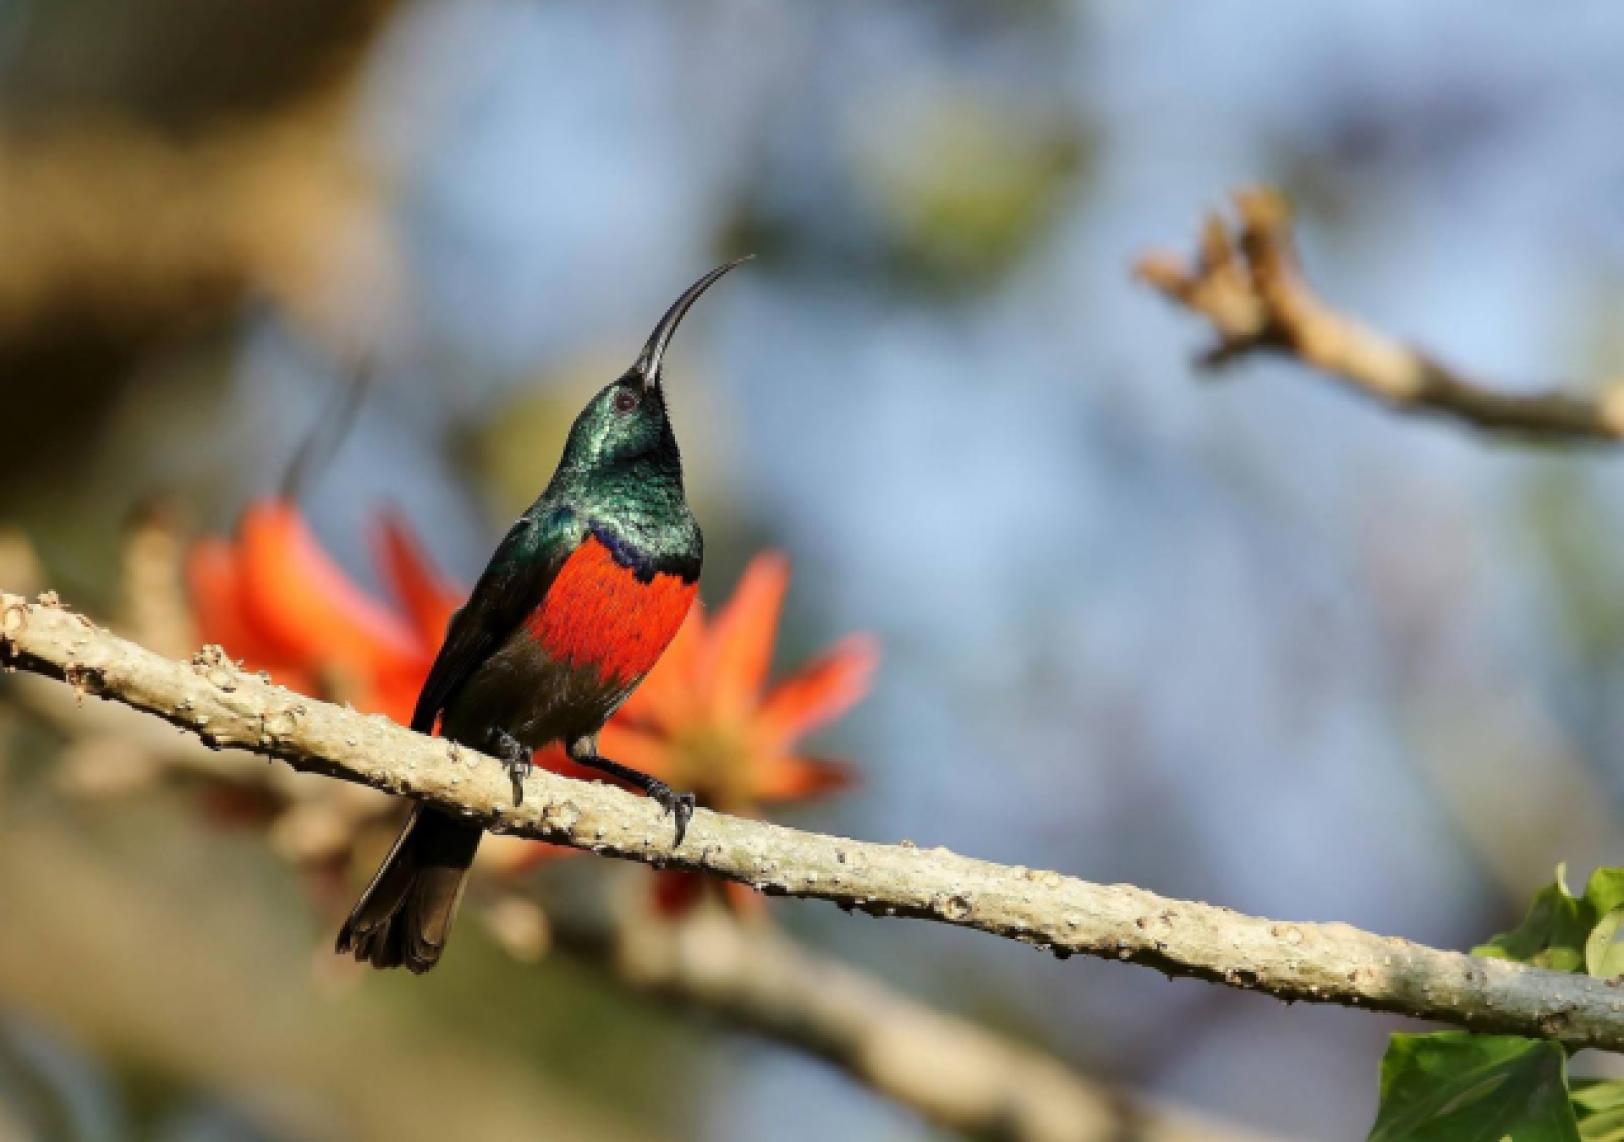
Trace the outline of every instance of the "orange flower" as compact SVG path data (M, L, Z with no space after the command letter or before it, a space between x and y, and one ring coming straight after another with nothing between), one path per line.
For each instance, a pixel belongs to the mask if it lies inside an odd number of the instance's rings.
M376 600L352 582L317 543L294 504L275 499L256 502L245 511L233 540L205 539L193 548L186 564L197 631L204 642L217 642L252 669L263 669L281 684L305 693L339 696L365 712L380 712L406 724L452 612L462 597L429 563L403 524L393 515L380 518L373 537L377 561L394 599L391 605Z

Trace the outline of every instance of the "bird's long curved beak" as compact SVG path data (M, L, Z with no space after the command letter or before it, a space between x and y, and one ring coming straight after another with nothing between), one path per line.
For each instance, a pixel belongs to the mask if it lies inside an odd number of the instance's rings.
M688 311L706 290L729 271L742 263L751 259L754 255L747 255L712 269L682 293L666 312L645 345L633 367L633 371L641 376L645 389L657 388L660 383L663 356L674 333Z

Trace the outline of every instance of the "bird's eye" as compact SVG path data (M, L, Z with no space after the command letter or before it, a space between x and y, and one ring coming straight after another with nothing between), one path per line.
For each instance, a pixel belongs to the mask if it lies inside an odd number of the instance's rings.
M621 389L616 393L613 404L615 411L619 413L628 413L637 408L640 402L640 395L633 389Z

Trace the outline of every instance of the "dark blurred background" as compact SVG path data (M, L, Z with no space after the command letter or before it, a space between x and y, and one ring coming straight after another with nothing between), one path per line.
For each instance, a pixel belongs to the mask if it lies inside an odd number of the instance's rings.
M1624 149L1617 144L1624 12L1604 2L1567 4L1561 16L1458 0L1284 4L609 2L233 0L0 0L0 521L32 541L50 584L81 606L112 605L122 523L155 494L214 532L274 484L358 355L376 361L376 382L348 439L303 501L323 542L366 583L365 519L394 503L462 580L547 477L573 410L627 363L670 297L723 256L757 254L695 311L671 355L672 405L708 547L706 597L723 597L754 550L781 546L796 569L780 653L795 659L851 629L876 632L886 652L875 694L822 743L862 766L860 791L790 818L809 827L930 845L1295 919L1334 920L1459 948L1510 924L1555 866L1619 862L1624 805L1624 526L1619 467L1604 454L1505 446L1377 410L1288 364L1249 364L1217 385L1191 379L1200 328L1128 278L1148 245L1185 245L1234 184L1273 180L1299 204L1309 275L1350 310L1510 386L1605 376L1624 367L1613 315L1624 287ZM812 1061L667 1014L565 964L517 965L472 930L436 976L337 987L316 968L330 935L287 872L252 835L214 833L162 792L110 803L64 800L48 776L49 735L8 717L0 797L0 1106L48 1106L84 1138L527 1137L924 1138L925 1127ZM1106 962L1053 962L1005 941L778 902L772 915L797 934L939 1005L1031 1039L1084 1070L1286 1137L1362 1137L1390 1019L1274 1002Z

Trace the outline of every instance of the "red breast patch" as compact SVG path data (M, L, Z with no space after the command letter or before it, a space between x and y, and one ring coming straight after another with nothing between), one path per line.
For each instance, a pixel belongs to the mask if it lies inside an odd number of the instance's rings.
M525 627L552 658L595 668L605 680L626 683L639 679L651 669L680 627L697 593L697 583L686 582L676 575L656 574L650 582L640 582L633 571L619 564L605 545L590 534L559 570L541 605L526 620Z

